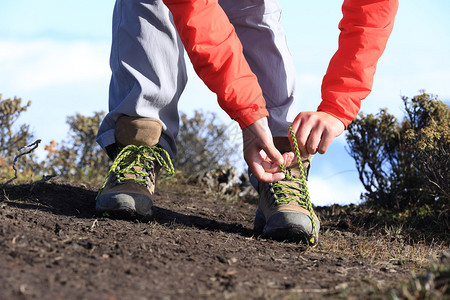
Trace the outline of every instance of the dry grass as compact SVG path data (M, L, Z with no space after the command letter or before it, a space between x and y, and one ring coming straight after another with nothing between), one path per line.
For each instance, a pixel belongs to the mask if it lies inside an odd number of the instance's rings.
M387 293L391 299L406 299L410 300L427 299L450 299L450 252L446 252L441 255L439 260L434 262L421 274L417 275L413 274L409 282L401 284L394 289L387 291Z
M318 246L314 251L323 252L333 252L341 255L359 257L370 260L372 263L376 264L382 261L400 265L413 263L416 266L422 267L437 259L443 251L448 250L448 246L442 242L427 244L424 242L407 242L401 237L397 237L387 234L375 233L359 235L351 232L344 232L337 230L328 230L322 232L320 242Z

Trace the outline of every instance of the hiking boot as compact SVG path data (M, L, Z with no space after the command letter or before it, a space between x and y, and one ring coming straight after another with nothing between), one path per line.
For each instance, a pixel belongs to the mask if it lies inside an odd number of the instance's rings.
M254 229L255 233L264 237L271 238L280 241L286 241L305 242L309 244L316 244L318 240L318 234L320 227L319 219L314 212L310 200L306 182L309 171L310 163L310 158L301 159L297 146L296 158L292 164L286 169L282 168L285 175L284 179L275 183L271 183L259 182L258 186L259 198L254 225ZM281 153L292 151L288 138L275 137L274 144ZM301 160L301 165L297 162Z
M155 190L156 181L160 168L164 167L171 176L174 172L170 157L167 152L158 145L162 127L160 121L148 118L138 118L125 116L121 116L117 122L115 135L117 143L117 149L114 161L109 171L105 181L96 198L96 209L100 212L105 212L111 215L122 218L139 217L143 219L149 219L153 213L153 202L151 198Z

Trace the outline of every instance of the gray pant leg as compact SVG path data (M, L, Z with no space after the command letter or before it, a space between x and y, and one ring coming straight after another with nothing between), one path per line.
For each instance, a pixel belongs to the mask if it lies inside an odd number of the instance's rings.
M117 119L122 114L130 116L146 117L161 120L163 127L163 133L159 142L173 157L176 153L175 139L179 128L179 119L177 105L180 96L186 84L187 78L182 45L172 21L171 14L161 0L116 0L113 16L113 33L110 62L112 73L109 94L109 112L101 124L97 137L97 141L103 148L115 142L114 132Z
M281 9L277 0L218 0L233 25L243 46L245 57L251 69L256 75L263 92L269 114L269 125L273 136L287 136L287 128L292 122L295 117L294 95L295 83L295 73L293 61L287 46L285 34L280 21L281 15Z
M174 27L168 10L160 0L137 1L133 0L123 1L117 0L113 18L113 39L111 53L111 63L112 75L110 87L110 111L102 123L98 135L97 140L103 148L115 142L114 131L116 120L121 114L159 119L163 124L163 134L159 143L173 156L176 152L175 139L178 132L178 116L177 103L186 83L187 78L183 55L183 47ZM295 116L292 112L295 77L293 65L286 43L284 32L279 21L281 12L276 0L220 0L221 4L235 28L244 48L244 53L252 70L257 76L265 97L269 114L269 125L274 136L286 136L287 127Z

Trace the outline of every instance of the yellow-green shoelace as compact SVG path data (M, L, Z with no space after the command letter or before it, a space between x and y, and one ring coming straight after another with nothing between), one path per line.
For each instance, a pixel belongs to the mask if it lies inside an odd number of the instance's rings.
M171 176L175 173L173 165L169 155L166 150L157 145L152 147L144 145L140 146L132 145L127 145L119 152L107 174L106 179L99 192L99 195L106 185L111 173L116 175L118 183L121 184L125 182L125 180L132 180L139 185L146 186L146 180L145 178L150 176L150 173L154 167L152 164L146 164L142 161L152 161L153 163L157 163L167 171ZM123 174L133 174L138 175L134 178L126 178ZM133 161L126 161L126 159L134 156ZM164 159L163 154L166 158Z
M289 126L288 130L293 142L294 147L294 151L300 171L300 178L296 178L292 176L291 168L287 168L283 165L279 166L285 175L285 179L272 184L273 193L277 204L286 204L291 201L295 201L302 207L309 211L312 225L312 230L313 234L309 241L311 244L315 244L315 240L314 233L316 229L316 223L314 211L311 203L307 185L306 176L302 164L301 156L296 138L292 126Z

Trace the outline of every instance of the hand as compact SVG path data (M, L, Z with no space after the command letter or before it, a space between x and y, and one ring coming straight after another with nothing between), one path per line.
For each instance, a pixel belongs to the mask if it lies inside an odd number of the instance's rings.
M283 164L288 164L293 158L293 152L282 154L274 147L273 139L269 128L267 118L263 118L246 127L242 130L244 147L244 158L253 174L259 181L270 182L275 182L284 178L284 173L281 172L280 165Z
M335 137L339 136L344 131L345 127L343 123L340 120L329 114L324 112L303 112L298 114L291 126L295 132L300 152L302 157L308 157L309 155L313 155L317 153L324 154Z

